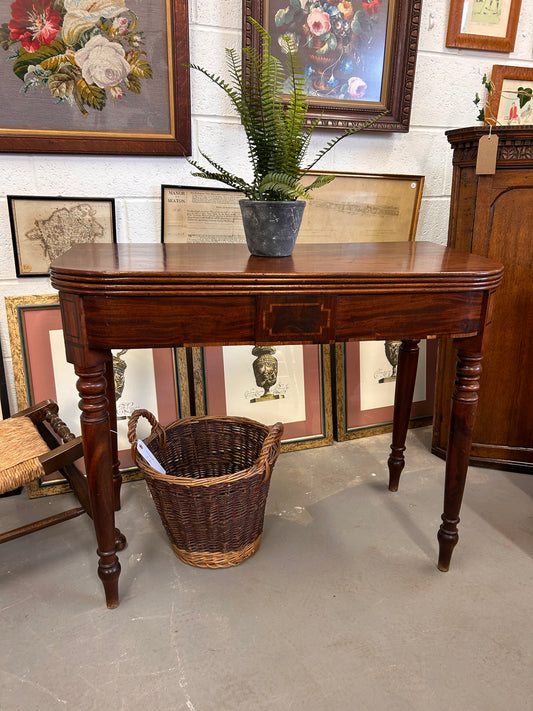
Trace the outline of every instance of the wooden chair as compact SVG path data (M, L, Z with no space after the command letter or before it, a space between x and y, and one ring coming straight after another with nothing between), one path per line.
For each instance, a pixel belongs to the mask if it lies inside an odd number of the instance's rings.
M92 518L86 477L74 463L84 455L81 437L75 437L58 415L58 406L53 400L46 400L20 412L5 420L0 421L0 494L10 491L52 472L60 471L69 483L81 505L12 530L0 533L0 544L87 513ZM125 537L115 528L116 545L118 550L125 548Z

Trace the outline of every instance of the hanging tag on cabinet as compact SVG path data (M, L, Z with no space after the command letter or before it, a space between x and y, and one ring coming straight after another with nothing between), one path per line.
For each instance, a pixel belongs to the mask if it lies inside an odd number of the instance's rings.
M477 155L476 170L476 174L481 175L486 175L495 174L496 170L496 165L498 145L499 139L498 135L494 134L490 131L488 135L484 135L479 139Z

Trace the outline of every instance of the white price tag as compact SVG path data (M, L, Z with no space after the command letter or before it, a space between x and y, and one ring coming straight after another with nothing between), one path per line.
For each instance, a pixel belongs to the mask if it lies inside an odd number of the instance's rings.
M148 464L154 469L158 472L162 474L166 474L165 470L161 464L155 457L148 447L147 447L143 441L137 439L136 445L139 452Z

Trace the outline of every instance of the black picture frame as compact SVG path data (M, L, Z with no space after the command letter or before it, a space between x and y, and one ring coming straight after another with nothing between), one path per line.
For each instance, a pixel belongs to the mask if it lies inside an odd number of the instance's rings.
M7 199L16 273L18 277L48 276L50 262L75 244L93 241L97 242L116 243L116 218L114 198L82 197L36 196L8 195Z

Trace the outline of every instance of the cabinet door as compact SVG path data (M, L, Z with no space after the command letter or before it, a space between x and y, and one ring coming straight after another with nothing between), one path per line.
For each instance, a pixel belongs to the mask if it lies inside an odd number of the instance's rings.
M504 263L505 270L503 283L496 296L493 324L487 334L479 404L473 436L472 457L478 463L478 458L498 466L505 462L525 463L525 468L533 466L533 171L524 169L504 169L491 176L478 176L470 251ZM439 394L436 409L434 445L438 449L446 446L448 432L447 415L452 391L444 386ZM438 380L442 382L444 372L452 380L455 356L449 343L442 345ZM466 234L457 235L456 246L465 248ZM462 219L455 219L455 224L460 225Z

